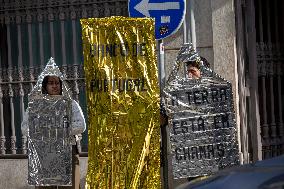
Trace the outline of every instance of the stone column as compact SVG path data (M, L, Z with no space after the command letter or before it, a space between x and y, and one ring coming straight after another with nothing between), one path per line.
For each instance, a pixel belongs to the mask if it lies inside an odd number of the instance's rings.
M214 57L214 71L222 77L230 82L232 85L233 94L237 129L238 133L237 133L239 144L240 159L242 163L243 156L241 151L240 136L240 128L239 107L238 80L239 80L238 76L236 48L236 40L235 13L234 0L226 0L228 1L220 0L211 0L212 16L213 45Z

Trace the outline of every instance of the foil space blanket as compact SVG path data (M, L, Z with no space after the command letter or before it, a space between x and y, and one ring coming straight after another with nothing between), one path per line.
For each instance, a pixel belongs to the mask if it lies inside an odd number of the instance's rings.
M154 21L148 18L140 18L110 17L108 18L93 18L81 20L84 59L84 66L86 81L89 126L88 135L88 152L89 156L88 163L88 170L85 188L89 189L124 188L132 189L141 188L160 188L160 155L159 94L157 61L155 52Z
M239 164L239 155L237 135L232 88L231 84L223 78L215 73L209 68L204 66L198 54L194 51L190 45L184 45L180 50L178 57L177 55L176 63L163 92L166 111L169 118L171 152L173 171L173 175L175 179L192 177L212 174L217 171L224 168ZM190 61L200 63L196 65L200 71L200 77L196 78L191 78L185 69L186 65Z
M71 127L70 123L71 115L70 111L71 109L71 100L66 100L61 96L59 97L34 99L29 102L28 113L29 117L28 119L29 123L28 152L28 183L31 185L43 186L58 185L72 185L72 146L70 142L70 131Z

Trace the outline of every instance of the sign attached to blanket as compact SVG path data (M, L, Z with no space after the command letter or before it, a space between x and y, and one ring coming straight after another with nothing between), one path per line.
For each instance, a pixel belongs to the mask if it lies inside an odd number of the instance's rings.
M97 19L93 18L81 20L85 74L86 78L87 100L89 124L88 139L89 137L88 148L89 159L88 162L88 171L86 179L86 188L160 188L160 138L159 109L160 95L158 83L158 76L157 63L155 51L154 20L147 18L136 18L111 17Z
M72 148L70 131L71 133L70 121L71 117L71 102L70 100L58 95L59 96L54 96L36 99L29 103L28 112L29 110L29 116L28 120L29 124L29 136L28 140L29 148L29 157L28 170L29 168L28 183L31 185L40 185L44 186L55 185L72 185Z
M179 64L184 64L187 60L181 56L195 56L195 60L199 61L200 57L192 51L190 46L185 46L181 48L180 57L177 58L176 65L172 75L170 76L170 80L164 90L166 110L169 117L171 151L172 157L173 172L174 178L184 178L203 175L209 175L219 170L239 163L238 147L235 118L233 103L232 87L230 83L216 74L210 69L204 66L201 60L200 65L201 77L196 79L184 77L178 77Z

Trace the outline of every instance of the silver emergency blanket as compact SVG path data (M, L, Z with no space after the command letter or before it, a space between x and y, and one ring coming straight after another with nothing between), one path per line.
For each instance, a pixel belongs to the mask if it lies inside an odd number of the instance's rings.
M31 185L43 186L56 185L72 185L72 149L70 131L71 133L71 128L72 102L71 95L67 85L64 81L65 79L52 58L51 58L39 78L31 93L29 95L29 101L27 110L28 116L28 128L29 132L28 143L28 183ZM46 95L42 94L41 90L43 78L48 75L51 76L58 76L62 82L62 95Z
M54 98L39 99L35 100L29 104L29 138L28 142L29 148L29 172L28 181L30 185L72 185L72 145L70 145L70 133L71 129L69 124L70 114L71 116L70 109L71 101L60 96L56 96L59 98L52 97Z
M164 96L166 112L169 118L170 138L173 172L174 179L205 175L209 175L221 169L234 165L239 164L238 145L236 132L235 113L234 115L232 88L230 83L215 73L210 69L204 66L199 56L190 44L184 44L181 48L176 60L175 66L164 90ZM198 60L200 63L201 78L197 79L191 79L186 76L184 63L190 60Z

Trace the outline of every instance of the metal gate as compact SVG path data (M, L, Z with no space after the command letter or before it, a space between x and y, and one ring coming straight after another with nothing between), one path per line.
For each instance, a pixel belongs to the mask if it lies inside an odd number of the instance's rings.
M256 41L258 78L259 104L260 109L259 109L261 129L263 159L264 159L284 154L284 129L283 118L284 114L283 110L284 100L284 79L283 75L284 69L284 40L283 35L284 29L283 25L284 21L284 15L283 13L284 5L283 1L279 0L270 1L264 0L255 0L256 14Z

